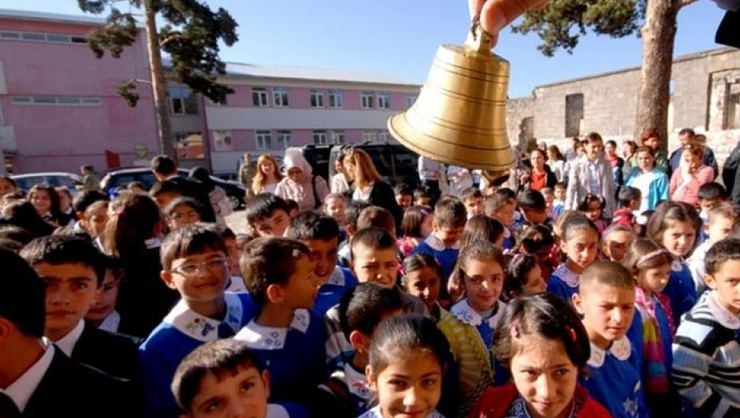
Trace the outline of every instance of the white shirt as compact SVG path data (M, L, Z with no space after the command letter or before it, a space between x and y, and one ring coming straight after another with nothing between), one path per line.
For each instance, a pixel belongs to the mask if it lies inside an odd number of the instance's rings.
M111 332L118 332L118 328L120 323L120 315L117 311L113 311L107 316L104 319L98 327L99 329Z
M640 190L642 198L641 199L641 204L638 210L633 212L635 216L640 216L644 211L648 210L649 203L650 185L655 177L654 170L649 171L651 172L642 172L636 175L632 180L630 185Z
M7 395L12 399L22 413L26 407L28 402L49 368L53 359L54 353L54 346L46 340L40 343L45 349L44 354L29 368L19 377L3 391Z
M53 343L63 351L67 356L71 356L72 352L84 329L85 325L84 321L80 320L76 326L69 332L59 340Z
M590 178L588 179L589 183L589 192L598 196L602 194L601 179L599 169L599 159L594 160L596 161L586 160Z

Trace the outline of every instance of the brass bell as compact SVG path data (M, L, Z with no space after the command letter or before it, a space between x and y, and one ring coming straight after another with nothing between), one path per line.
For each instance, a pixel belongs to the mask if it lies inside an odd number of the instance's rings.
M516 160L507 136L506 113L509 67L509 62L492 53L490 36L474 21L471 33L463 46L451 45L442 45L438 49L427 79L416 102L406 112L389 117L387 125L391 135L403 145L420 155L443 163L474 169L482 169L485 176L492 182L499 183L506 179Z

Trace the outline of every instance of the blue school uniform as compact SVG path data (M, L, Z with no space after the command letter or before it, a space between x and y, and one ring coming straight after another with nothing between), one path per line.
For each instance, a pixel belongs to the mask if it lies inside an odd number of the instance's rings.
M267 327L257 324L254 319L244 326L234 338L241 341L245 341L263 367L269 371L271 401L305 403L305 397L324 380L325 348L324 350L325 334L324 323L318 315L306 309L299 309L294 312L292 323L286 328Z
M274 404L272 403L267 405L266 418L308 418L311 416L309 411L305 406L288 403Z
M679 325L681 316L690 310L696 304L698 297L695 285L689 268L684 261L675 260L671 265L671 271L668 283L662 293L666 295L671 301L671 307L673 314L674 323Z
M317 315L323 317L329 309L339 303L341 297L347 290L357 285L357 280L349 269L336 266L334 271L327 282L320 287L318 293L314 306L312 309Z
M442 271L443 289L446 289L446 284L454 268L459 252L459 248L455 247L446 247L443 241L432 234L428 237L411 252L411 254L424 253L433 256L440 264Z
M257 311L257 305L247 293L225 293L225 300L227 308L225 318L220 321L205 317L194 312L181 300L149 335L139 348L139 360L141 369L142 383L145 394L147 416L178 416L178 409L170 388L175 371L181 360L203 343L233 336L242 328Z
M572 300L572 295L579 292L579 275L568 268L566 263L563 263L556 269L548 280L547 285L547 291L560 297L570 304Z
M613 342L610 348L605 350L591 343L591 355L587 363L588 375L580 378L582 384L589 394L593 398L606 408L614 418L645 418L649 416L641 380L640 367L637 361L639 355L626 336Z
M505 227L504 228L504 232L503 249L506 250L512 250L516 245L516 240L514 236L514 235L509 228Z

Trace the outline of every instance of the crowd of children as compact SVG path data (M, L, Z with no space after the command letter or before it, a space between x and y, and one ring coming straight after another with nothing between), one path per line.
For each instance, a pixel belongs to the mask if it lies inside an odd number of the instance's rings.
M616 190L604 179L594 182L591 173L608 173L599 158L600 136L588 135L582 164L571 167L570 186L557 182L552 189L466 188L453 197L398 185L393 191L403 214L400 224L392 211L352 199L350 194L329 194L318 209L299 211L296 205L268 191L247 198L245 214L250 231L237 231L204 220L203 201L164 176L148 193L132 190L110 200L99 192L85 191L74 198L69 226L52 231L41 227L44 218L64 220L56 195L41 185L31 190L29 202L5 202L4 213L11 222L0 228L0 264L9 269L0 285L0 416L18 417L38 406L44 372L66 365L69 375L84 378L81 388L97 387L99 416L160 417L480 417L740 417L740 231L737 211L718 183L708 183L697 189L697 206L658 199L645 206L644 191L654 188L651 153L637 150L638 166L651 181L638 178ZM48 216L21 216L23 204L38 207L41 199ZM94 416L90 410L62 408L59 416Z

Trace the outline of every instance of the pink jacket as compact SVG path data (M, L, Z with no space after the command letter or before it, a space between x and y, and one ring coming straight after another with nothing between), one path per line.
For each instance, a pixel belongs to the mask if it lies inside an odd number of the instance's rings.
M714 172L712 168L702 164L689 178L684 179L680 169L675 171L671 176L669 190L670 200L684 202L694 206L698 205L698 191L701 186L706 183L712 182L714 178Z

